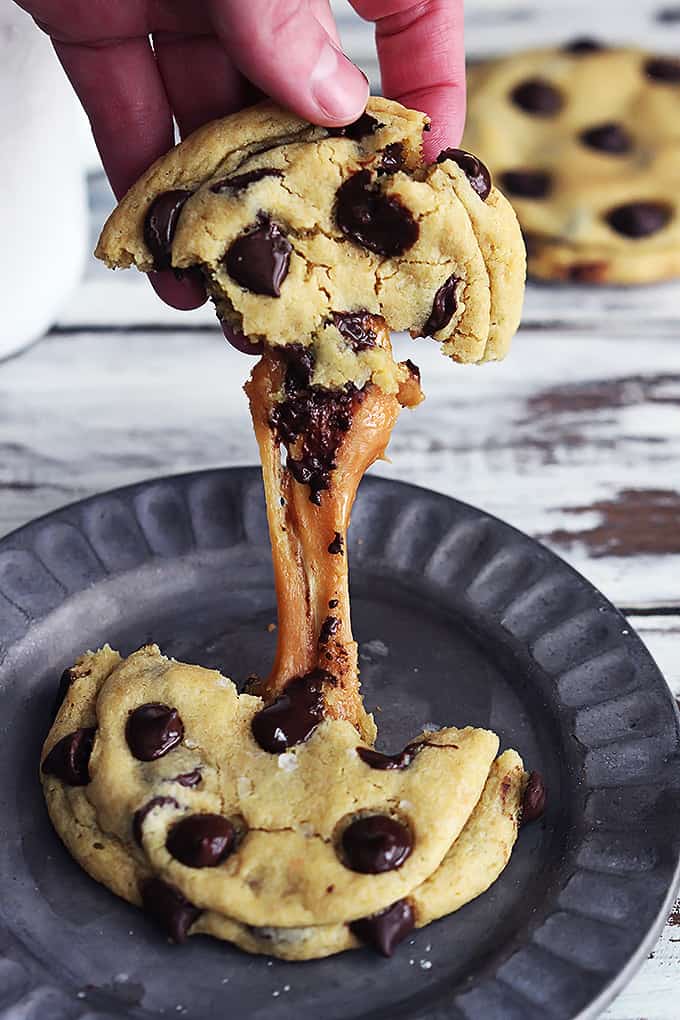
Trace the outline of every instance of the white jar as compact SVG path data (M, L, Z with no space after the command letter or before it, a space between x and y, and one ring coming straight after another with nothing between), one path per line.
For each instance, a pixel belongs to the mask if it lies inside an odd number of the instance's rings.
M47 38L37 28L30 17L11 2L0 6L0 358L16 352L47 331L81 277L87 248L87 211L81 125L77 102Z

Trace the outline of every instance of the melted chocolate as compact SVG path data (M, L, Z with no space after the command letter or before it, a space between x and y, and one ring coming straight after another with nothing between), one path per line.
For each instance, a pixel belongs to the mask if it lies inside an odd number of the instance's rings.
M143 824L148 814L156 807L167 805L179 806L177 802L174 798L166 796L157 796L149 800L149 801L134 813L131 826L134 839L141 848L142 844Z
M340 626L340 621L337 617L327 616L320 629L319 638L319 643L326 644L337 632Z
M169 853L187 867L198 868L215 867L225 860L234 849L236 832L232 823L221 815L209 813L191 815L182 819L173 826L167 835L166 846Z
M634 239L646 237L658 232L666 226L672 217L672 210L670 206L660 202L640 201L621 205L612 210L606 215L606 219L610 226L620 234Z
M379 913L351 922L349 927L352 932L360 941L373 947L385 957L391 957L396 947L415 927L415 915L412 907L408 900L404 899L398 901Z
M211 191L216 194L220 194L226 192L238 193L244 190L252 184L268 177L275 177L282 178L284 175L282 170L271 168L259 168L220 181L211 186Z
M421 375L419 367L410 359L406 359L406 360L403 364L407 367L411 375L420 382Z
M181 943L185 941L191 926L201 914L201 910L185 898L179 890L158 878L153 877L140 883L140 893L144 910L151 916L174 942Z
M393 174L398 171L403 167L405 160L404 147L402 143L398 142L394 142L387 145L383 151L380 168L378 174Z
M184 734L183 723L176 709L164 704L154 702L143 705L130 712L126 726L126 739L131 752L136 759L143 761L151 761L162 757L181 742Z
M374 117L365 112L356 120L348 125L328 129L329 136L334 137L346 137L356 141L360 140L375 133L378 128L382 126Z
M344 544L343 539L340 533L335 532L334 538L329 545L327 551L332 555L342 555L344 550ZM329 602L329 608L334 608L330 604ZM337 604L337 600L334 600Z
M363 310L355 312L333 312L333 323L343 337L356 353L374 347L377 339L375 328L375 316L367 311Z
M83 786L88 784L90 780L89 771L89 762L93 747L96 734L96 727L81 728L64 736L54 745L42 763L42 770L44 774L53 775L66 784L72 786Z
M540 78L534 78L526 81L515 87L511 94L512 101L526 112L539 116L551 116L559 112L563 105L563 96L550 82Z
M397 869L402 865L411 853L413 845L413 837L408 827L390 816L382 815L372 815L357 819L344 830L342 837L342 849L346 866L354 871L367 874L377 874Z
M613 155L627 154L633 148L633 142L629 132L621 125L614 122L600 125L581 132L580 139L587 147Z
M400 256L413 245L419 236L419 226L408 209L395 197L389 197L373 184L368 169L351 175L337 190L335 217L339 229L354 242L378 254L388 257Z
M463 170L472 188L482 200L486 200L490 193L492 184L490 172L484 163L474 155L464 150L455 148L448 148L441 151L437 159L437 163L441 163L447 160L452 160Z
M280 754L289 747L306 741L323 719L324 704L323 699L324 683L335 683L335 678L324 670L316 669L305 676L293 679L282 693L269 705L262 709L253 717L251 728L255 740L266 752Z
M147 212L144 222L143 234L145 243L151 252L156 270L162 270L169 269L171 265L171 252L172 242L183 206L192 193L191 191L178 189L164 192L157 196L151 204Z
M459 280L455 275L451 275L438 289L435 294L431 314L423 328L424 335L430 336L447 326L456 310L457 304L455 289Z
M532 771L529 776L528 782L524 792L521 813L521 824L527 824L541 817L544 812L546 801L546 790L543 779L540 773L536 771Z
M280 441L288 448L287 467L297 482L310 486L310 502L320 505L322 491L329 490L331 474L336 466L336 455L344 436L351 427L355 402L364 398L362 393L349 383L343 390L334 391L310 386L313 358L306 347L290 346L282 349L282 356L288 361L284 385L286 397L271 412L270 421ZM297 443L297 456L292 458L289 447Z
M508 194L518 197L534 199L543 199L549 194L552 184L551 174L542 170L518 169L504 172L501 176L501 186Z
M64 701L72 683L77 678L72 668L67 668L61 675L59 682L57 691L52 706L52 721L56 718L59 710Z
M402 770L410 766L424 744L416 742L408 745L400 752L391 755L387 755L370 748L360 746L356 748L358 756L371 768L381 770Z
M648 77L656 82L672 84L680 83L680 59L669 57L657 57L648 60L645 66L645 72Z
M333 609L337 607L339 603L339 599L330 599L328 603L328 608Z
M200 784L202 780L202 774L200 768L197 768L189 772L175 776L175 778L169 781L176 782L180 785L186 788L192 788Z
M262 214L258 219L258 223L233 241L223 259L228 273L240 286L252 292L278 298L280 294L280 288L288 273L292 246L279 226Z

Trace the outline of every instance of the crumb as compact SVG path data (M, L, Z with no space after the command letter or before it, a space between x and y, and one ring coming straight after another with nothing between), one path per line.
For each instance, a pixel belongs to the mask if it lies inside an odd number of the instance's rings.
M277 625L273 622L268 624L267 629L269 633L273 632L277 629Z

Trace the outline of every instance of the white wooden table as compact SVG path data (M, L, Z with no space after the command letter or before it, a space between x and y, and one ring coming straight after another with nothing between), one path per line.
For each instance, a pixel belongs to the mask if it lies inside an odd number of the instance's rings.
M416 414L403 414L391 446L392 463L378 466L379 474L415 482L481 506L542 540L566 558L623 608L657 659L676 695L680 692L680 284L628 290L530 285L522 328L508 362L479 369L446 366L432 342L399 342L421 366L428 401ZM224 344L209 308L185 315L161 306L142 277L134 273L112 275L93 262L52 332L27 352L0 365L0 535L53 508L96 491L166 473L256 462L256 449L241 388L249 362ZM589 32L620 39L635 38L662 49L680 49L680 21L657 21L654 12L670 3L564 2L557 0L478 0L469 4L468 45L473 56ZM605 1014L607 1020L677 1020L680 1016L680 904L643 969ZM112 200L102 177L92 179L92 240ZM342 23L349 43L364 65L372 70L367 33L350 20Z

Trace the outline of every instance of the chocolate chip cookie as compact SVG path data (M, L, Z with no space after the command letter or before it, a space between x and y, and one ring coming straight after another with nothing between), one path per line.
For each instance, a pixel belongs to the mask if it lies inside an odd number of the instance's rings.
M680 276L680 60L631 49L611 48L584 38L559 49L538 50L510 56L472 68L469 84L469 114L464 143L480 155L493 171L497 185L515 205L527 243L530 273L537 277L592 283L645 283Z
M526 778L519 756L509 751L494 763L499 738L486 730L450 728L420 735L398 755L386 756L361 743L348 721L324 719L315 709L313 695L281 709L246 694L238 695L232 683L218 672L165 659L155 646L146 647L124 660L108 647L83 657L66 676L61 708L43 749L41 775L51 819L70 851L91 875L128 900L142 906L176 942L203 930L253 950L301 960L368 942L387 953L416 924L425 924L483 891L504 867L514 842Z
M432 166L424 165L420 146L427 118L388 100L373 98L357 122L342 129L330 130L308 125L267 102L201 128L156 163L129 192L107 222L95 254L110 266L201 271L221 319L234 329L273 348L297 343L315 347L316 384L357 383L382 367L382 385L398 389L393 368L379 350L368 357L345 323L358 314L380 315L390 328L437 339L448 356L467 363L503 357L519 320L524 284L524 249L514 213L478 159L460 150L446 150Z

